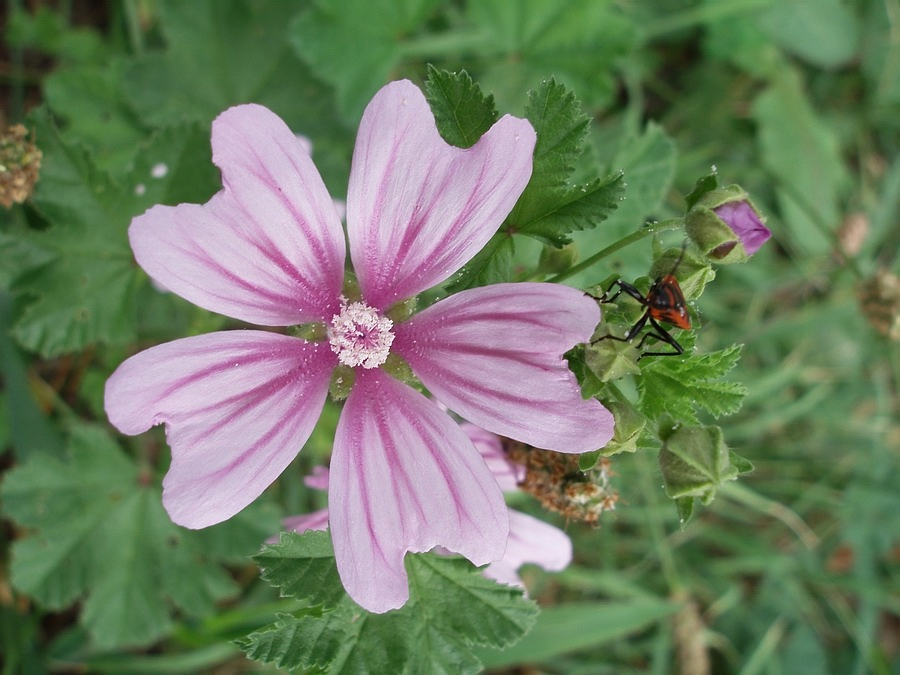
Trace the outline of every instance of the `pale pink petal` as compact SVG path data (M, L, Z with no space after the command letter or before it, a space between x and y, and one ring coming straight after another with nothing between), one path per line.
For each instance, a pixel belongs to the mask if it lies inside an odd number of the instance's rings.
M412 317L409 321L394 326L395 338L392 350L403 356L432 395L462 417L490 431L541 448L562 452L581 453L601 448L613 437L613 417L596 399L582 400L578 384L562 355L576 344L587 341L599 320L599 310L595 301L571 287L542 283L496 284L464 291L444 299Z
M502 557L508 533L507 509L500 488L477 451L456 423L423 395L379 370L357 370L357 378L338 425L330 470L329 505L330 523L338 571L349 594L362 608L379 613L402 606L410 594L403 560L406 552L425 552L439 545L461 554L479 566Z
M259 325L290 325L327 319L336 311L343 280L345 245L340 218L316 169L300 142L274 113L259 105L243 105L226 110L212 124L213 161L221 168L224 188L205 205L156 206L133 220L128 234L138 263L155 281L200 307Z
M368 105L361 122L353 157L347 202L347 221L351 255L364 299L369 305L383 310L452 276L483 247L508 215L531 176L535 132L527 120L504 116L473 147L464 150L450 146L439 136L431 111L421 91L409 81L396 81L382 88Z
M164 422L172 455L171 466L163 482L163 503L173 521L189 528L206 527L229 518L253 501L276 479L302 448L322 410L335 360L326 343L307 343L299 339L260 331L230 331L185 338L154 347L125 360L106 382L105 407L111 423L125 434L135 435Z
M322 509L310 513L291 516L281 519L282 530L302 533L310 530L325 531L328 527L328 509ZM279 542L280 538L280 534L275 534L267 539L265 543L270 544L275 544Z
M327 491L329 480L329 469L324 466L318 465L312 468L312 472L304 478L304 484L311 488L322 491Z
M329 514L327 509L322 509L306 514L302 514L288 517L282 520L282 526L284 530L302 533L309 530L325 531L328 527Z
M498 483L502 491L506 492L516 490L519 484L525 477L526 470L524 466L510 461L502 446L500 438L496 434L489 432L474 424L465 422L460 424L461 428L482 456Z
M484 575L502 583L517 586L524 586L517 572L521 566L528 563L537 565L548 571L559 571L568 566L572 558L572 544L568 536L557 528L531 516L514 510L509 510L510 526L509 538L506 551L502 559L487 566Z

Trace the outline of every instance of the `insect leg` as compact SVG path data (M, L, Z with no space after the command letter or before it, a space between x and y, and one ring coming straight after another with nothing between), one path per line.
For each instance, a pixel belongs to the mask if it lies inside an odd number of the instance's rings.
M665 343L672 347L674 351L661 352L657 351L652 352L648 351L643 352L639 358L647 356L679 355L684 353L684 349L670 333L649 315L647 317L653 329L644 335L637 347L641 349L648 337L652 337Z

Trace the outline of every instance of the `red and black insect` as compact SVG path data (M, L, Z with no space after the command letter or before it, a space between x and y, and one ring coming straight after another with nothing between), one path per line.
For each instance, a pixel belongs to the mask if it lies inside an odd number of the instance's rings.
M600 299L603 302L612 302L624 292L645 307L644 313L622 339L612 335L604 335L594 340L592 344L605 339L610 339L623 342L631 342L645 327L648 322L652 328L642 338L638 344L638 349L642 349L647 339L652 337L671 346L675 351L644 351L639 358L646 356L680 355L685 351L678 342L659 322L663 322L687 331L692 328L684 295L674 274L684 257L684 246L671 272L656 279L645 296L634 286L620 280L614 281ZM610 297L610 292L617 286L618 290Z

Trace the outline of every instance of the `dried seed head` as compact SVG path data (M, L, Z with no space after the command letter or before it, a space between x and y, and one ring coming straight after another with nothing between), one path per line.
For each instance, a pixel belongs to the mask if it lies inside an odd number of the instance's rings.
M504 445L510 460L523 465L526 469L526 476L520 484L520 489L536 497L545 509L563 514L569 520L577 520L597 524L600 514L604 511L614 510L618 499L618 493L610 487L610 463L608 458L601 458L596 466L586 472L579 469L579 456L537 449L505 438Z
M900 278L886 270L879 270L875 275L864 281L857 287L857 296L862 312L879 333L895 341L900 341Z
M0 204L9 209L15 203L22 203L30 196L38 179L42 153L35 145L27 140L28 131L22 124L16 124L0 134Z

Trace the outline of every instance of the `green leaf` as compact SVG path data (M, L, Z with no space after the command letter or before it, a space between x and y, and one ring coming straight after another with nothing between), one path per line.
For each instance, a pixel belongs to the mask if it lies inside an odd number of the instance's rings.
M511 281L512 262L515 249L514 241L510 235L501 230L492 237L482 250L471 259L451 280L446 286L449 292L454 293L464 289Z
M860 24L854 13L843 0L805 0L801 2L791 2L773 3L755 17L757 25L780 47L822 68L834 68L845 64L856 56L860 41Z
M0 491L8 516L34 532L13 544L11 571L13 586L52 609L61 609L79 598L85 601L80 619L101 649L148 644L160 638L171 628L170 603L189 615L202 616L212 611L216 603L237 589L225 571L211 561L193 533L173 525L162 507L158 486L148 487L146 478L103 431L95 427L77 426L72 430L68 460L63 461L44 455L34 455L30 461L8 473Z
M354 123L360 118L365 106L379 88L392 79L391 74L402 53L401 48L404 37L417 30L438 4L438 0L318 0L290 26L291 43L299 56L308 64L315 74L335 88L339 111L345 122Z
M528 638L501 652L481 648L476 652L486 667L497 668L526 663L545 662L576 650L597 647L643 629L672 615L679 610L679 604L650 598L638 598L626 601L583 603L572 603L561 606L543 608L533 630L529 633Z
M148 50L131 61L122 84L125 96L144 122L153 127L172 125L192 121L206 125L229 106L252 102L267 106L279 114L297 131L313 137L319 129L334 127L334 113L327 90L314 81L304 64L296 57L288 42L288 28L292 20L308 4L297 2L253 2L249 0L164 0L154 5L166 44L163 50Z
M282 597L299 597L312 604L333 607L343 598L344 592L337 571L330 537L325 532L309 531L302 536L289 532L282 533L278 544L264 546L261 552L252 557L260 565L262 578L278 589Z
M522 94L551 73L568 87L578 92L587 105L594 109L611 101L615 86L615 63L637 45L638 31L631 21L612 3L593 0L573 0L557 3L540 0L480 0L466 4L466 15L481 40L475 49L485 56L488 68L479 79L485 87L495 93L503 108L516 109L523 103Z
M741 383L722 381L723 377L734 367L740 356L742 345L735 345L726 349L706 354L694 354L678 357L652 357L642 369L642 377L639 381L640 397L638 406L649 418L654 420L667 413L677 420L687 422L697 422L695 408L704 408L716 417L737 412L748 391ZM689 354L694 341L689 338L681 338L682 345Z
M67 142L79 141L92 150L92 160L96 166L117 175L124 174L149 134L149 130L140 120L125 98L122 87L126 77L127 60L119 59L107 65L62 69L51 73L43 83L44 98L58 120L64 125Z
M281 615L275 623L248 636L240 644L251 658L286 669L319 667L332 672L478 672L481 664L471 651L474 645L506 646L519 639L535 622L537 607L522 597L522 591L487 580L465 560L427 554L406 556L406 568L409 575L410 599L401 609L381 614L371 614L361 609L344 595L332 610L323 612L317 608ZM331 595L307 584L315 578L330 586L335 582L333 567L326 569L327 535L320 533L284 533L279 544L265 549L266 561L275 561L263 572L283 590L291 590L301 600L315 602ZM290 555L294 556L292 571Z
M425 88L426 97L432 109L437 127L445 142L460 148L468 148L475 144L480 138L498 119L492 96L485 96L477 85L465 71L454 73L437 69L429 65Z
M527 186L508 219L511 231L528 235L553 246L561 247L572 240L565 235L572 232L591 228L608 218L624 197L624 183L621 174L614 174L602 179L594 179L583 185L573 186L568 182L584 149L584 142L590 120L582 111L580 104L573 93L552 79L543 83L538 90L531 92L526 115L537 133L533 173Z
M0 288L9 289L12 285L16 278L49 262L54 258L53 254L39 247L20 233L14 233L0 232Z
M769 88L756 99L752 108L753 118L758 126L759 149L764 166L776 179L777 196L782 209L781 218L784 228L782 239L786 234L798 255L827 255L833 248L832 236L824 228L841 221L843 197L849 181L836 132L820 117L807 97L806 88L799 73L791 67L779 69Z
M84 148L63 139L44 110L33 116L44 155L41 177L32 201L51 226L46 230L20 233L28 245L41 250L52 261L18 278L12 290L32 299L14 325L13 334L26 347L48 357L82 349L97 342L123 344L135 339L135 314L133 296L138 276L126 235L130 219L157 203L177 203L181 201L205 201L214 190L216 172L210 161L208 133L195 125L161 131L142 149L131 173L118 182L97 168ZM158 177L160 167L166 171Z
M63 439L56 426L44 412L36 400L31 386L27 364L8 332L11 315L11 297L6 293L0 291L0 370L6 394L2 413L6 418L5 422L8 436L5 440L11 443L17 460L22 461L32 453L40 452L52 455L61 455L63 450Z

